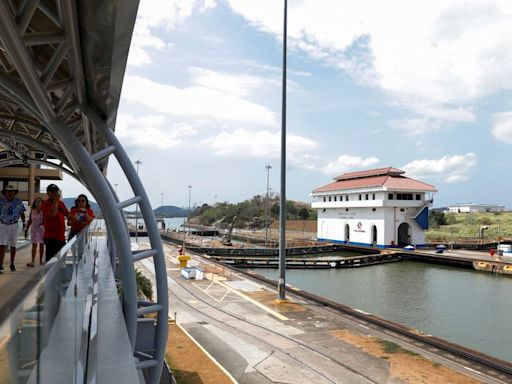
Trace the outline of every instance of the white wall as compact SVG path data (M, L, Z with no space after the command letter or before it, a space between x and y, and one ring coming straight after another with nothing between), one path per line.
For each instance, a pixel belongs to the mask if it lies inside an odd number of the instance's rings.
M350 208L347 212L345 208L325 209L318 209L318 220L317 224L318 228L317 237L321 239L325 239L342 242L346 241L345 236L345 226L347 223L350 227L350 243L357 243L371 245L372 241L372 226L376 226L377 230L377 245L382 246L390 246L392 243L397 244L398 240L398 227L401 223L406 222L410 225L412 230L411 241L412 244L425 244L425 239L424 230L417 224L414 218L407 218L407 216L414 216L418 213L418 208L405 208L401 212L401 208L387 207L380 207L373 211L372 208Z

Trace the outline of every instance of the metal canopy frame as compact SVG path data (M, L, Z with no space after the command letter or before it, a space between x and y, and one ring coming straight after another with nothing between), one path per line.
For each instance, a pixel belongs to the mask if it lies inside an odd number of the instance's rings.
M158 229L148 197L131 161L114 133L117 110L127 57L139 0L110 1L44 0L0 0L0 144L11 156L0 162L0 166L34 163L56 167L79 180L93 195L100 206L107 224L112 261L119 260L119 271L123 286L123 308L127 331L139 369L149 369L151 383L158 383L161 374L167 337L168 298L166 269L163 250ZM155 266L157 295L157 303L139 307L133 263L144 258L152 258ZM129 233L122 209L138 203L147 228L152 249L132 254ZM135 350L138 318L150 313L157 313L157 321L153 354L149 355ZM111 155L115 156L133 191L134 197L120 203L106 176L108 160Z

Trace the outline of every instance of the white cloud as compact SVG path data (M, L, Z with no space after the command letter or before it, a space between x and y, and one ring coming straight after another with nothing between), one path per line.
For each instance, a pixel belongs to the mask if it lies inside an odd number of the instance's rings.
M167 31L173 30L177 25L195 12L204 12L216 6L216 0L141 0L140 2L128 60L128 65L139 66L152 63L150 51L162 49L169 45L164 42L157 34L160 30Z
M129 114L119 114L117 118L116 129L116 134L125 145L129 147L147 147L161 149L167 149L181 144L184 139L195 135L196 131L192 126L181 123L171 127L165 124L167 118L162 115L147 115L139 117Z
M281 84L278 80L267 77L254 76L241 74L234 74L217 72L201 68L190 68L189 72L193 77L193 82L197 85L219 91L223 93L239 97L246 97L265 87L272 87L277 88L281 86Z
M477 162L477 156L473 153L468 153L461 155L445 156L439 159L426 159L413 161L400 168L406 172L408 176L421 179L441 179L446 182L449 183L464 181L469 179L469 175L468 175Z
M364 168L375 165L379 162L379 158L373 157L363 158L359 156L347 155L341 155L334 161L329 163L320 170L324 173L328 175L335 176L348 171L353 170Z
M206 117L218 120L231 121L270 126L277 126L276 118L270 110L258 104L246 100L234 95L227 94L218 90L201 86L194 86L186 88L179 88L169 85L161 84L139 76L125 76L122 94L123 99L145 105L156 112L186 117Z
M442 122L439 120L433 120L424 116L419 118L414 118L408 119L396 120L392 122L392 126L398 129L405 131L409 135L418 135L432 132L438 130L442 127Z
M470 2L459 0L450 1L436 0L425 2L402 0L380 2L373 0L350 2L303 0L289 4L288 32L290 46L304 51L314 58L338 67L350 73L363 84L372 84L394 95L397 100L424 116L449 121L474 121L475 116L467 104L502 90L512 90L512 72L509 64L512 60L512 41L508 38L512 33L512 3L505 0L477 0ZM228 0L234 12L243 16L255 27L275 35L280 39L282 35L282 9L272 0Z
M498 140L502 141L509 144L512 144L512 111L507 112L503 112L494 114L492 118L493 124L491 131L492 135Z
M244 158L278 159L280 156L281 137L280 132L262 131L253 131L241 128L230 132L222 132L213 137L203 141L201 145L211 148L216 155L229 157ZM312 160L314 157L309 153L319 147L318 143L311 139L293 134L287 134L287 160L290 165L303 169L314 169Z

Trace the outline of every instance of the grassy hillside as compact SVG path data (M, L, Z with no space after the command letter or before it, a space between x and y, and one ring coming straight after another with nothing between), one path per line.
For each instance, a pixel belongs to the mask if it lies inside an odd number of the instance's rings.
M499 235L502 238L512 238L512 212L504 212L502 213L471 213L445 214L446 221L446 225L431 225L431 227L426 233L427 241L440 240L446 241L455 240L459 238L478 238L480 226L488 226L488 229L484 231L484 238L490 240L496 240Z

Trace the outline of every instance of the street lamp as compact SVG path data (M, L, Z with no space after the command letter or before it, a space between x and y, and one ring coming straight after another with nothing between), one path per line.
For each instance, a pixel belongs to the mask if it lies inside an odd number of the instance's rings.
M267 247L268 239L268 210L269 190L269 174L271 168L273 168L269 165L266 165L267 175L266 194L265 213L265 247Z
M135 241L138 242L138 203L136 204L135 223ZM136 165L136 171L138 177L139 169L139 165L143 163L142 162L140 159L134 162Z
M287 0L284 0L283 44L283 65L282 88L281 138L280 185L280 224L279 247L279 268L278 291L278 300L283 303L286 299L286 218L286 93L287 71Z
M188 187L189 191L188 202L188 230L189 236L190 238L191 231L190 224L191 206L191 190L192 186L190 184Z
M163 203L164 194L162 191L161 196L161 206L162 208L164 204Z
M217 197L219 196L215 195L214 198L215 202L214 207L214 212L215 218L214 223L214 227L216 227L217 217Z
M114 185L116 196L117 194L117 188L118 184L116 182Z

